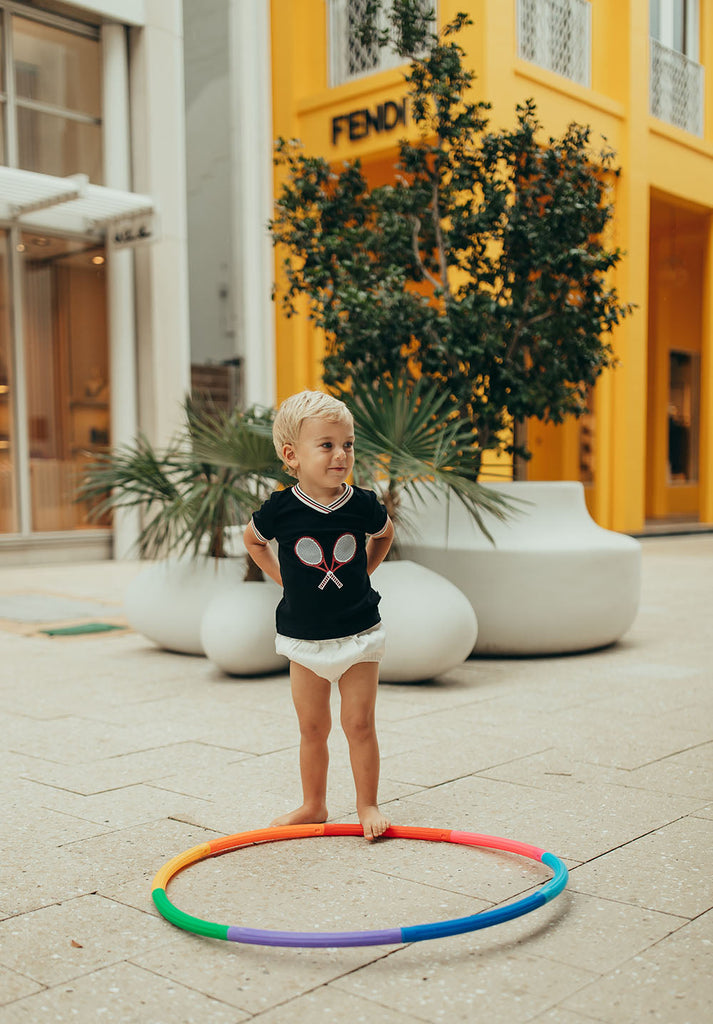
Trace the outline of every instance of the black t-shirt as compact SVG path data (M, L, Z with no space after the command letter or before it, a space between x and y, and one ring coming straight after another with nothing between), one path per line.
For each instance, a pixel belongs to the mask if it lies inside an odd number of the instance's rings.
M276 612L277 632L296 639L317 640L330 639L356 634L377 624L380 620L378 609L379 595L371 586L367 572L366 537L384 532L388 521L387 512L373 491L346 485L343 493L329 506L321 505L295 485L289 489L274 492L253 516L252 525L259 540L268 541L276 537L284 594Z

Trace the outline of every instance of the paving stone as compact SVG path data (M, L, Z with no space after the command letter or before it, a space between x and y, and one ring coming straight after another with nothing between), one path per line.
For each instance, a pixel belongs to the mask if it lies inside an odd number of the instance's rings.
M5 1008L0 1018L3 1024L35 1024L39 1021L70 1022L77 1024L94 1024L98 1020L107 1020L114 1024L201 1024L209 1020L213 1024L236 1024L247 1019L247 1015L176 981L163 978L131 964L117 964L27 998Z
M16 753L25 753L65 764L79 764L157 746L158 730L151 730L150 736L146 736L145 731L131 730L106 723L89 725L87 720L74 716L53 720L50 730L44 722L23 718L14 723L8 741L9 749ZM191 739L191 732L187 727L180 739Z
M218 837L215 832L171 820L162 820L107 833L95 839L76 843L67 848L78 870L93 881L93 889L101 895L148 913L156 913L151 897L151 883L156 873L169 859L190 848Z
M0 922L0 964L43 985L56 985L141 953L167 940L161 922L148 915L96 895L87 895Z
M642 954L625 962L620 966L564 1001L564 1007L592 1016L606 1024L619 1024L623 1021L650 1021L662 1024L698 1024L713 1019L713 977L710 970L713 945L713 912L709 912L683 927Z
M4 1006L29 995L42 990L42 986L29 978L0 966L0 1006ZM0 1020L3 1014L0 1010Z
M562 858L581 862L590 860L618 847L702 805L697 799L657 794L610 785L583 785L576 788L547 790L475 776L462 779L401 799L390 805L389 810L393 820L401 824L427 825L482 833L519 840L549 850Z
M198 798L188 797L148 785L134 785L86 796L35 783L26 783L26 788L32 786L32 803L82 819L116 829L183 814L189 814L202 802Z
M313 992L306 993L260 1015L260 1024L332 1024L340 1020L352 1024L395 1024L415 1024L424 1019L381 1006L376 1009L373 1002L348 994L331 985L327 985Z
M65 597L52 596L45 593L15 593L13 594L0 594L0 618L21 622L44 623L86 618L100 618L108 614L116 613L117 605L102 603L81 601Z
M542 1013L531 1019L531 1024L591 1024L596 1019L591 1016L586 1016L560 1007L556 1007Z
M414 784L423 787L432 787L464 776L482 772L487 769L511 760L514 752L511 737L505 734L491 735L474 732L466 739L460 738L445 744L440 742L422 743L415 749L393 756L382 756L382 778ZM542 749L543 737L534 735L518 742L517 754L521 755L530 748L534 754Z
M386 844L371 844L358 837L324 837L265 844L244 848L198 863L175 877L170 886L170 898L186 913L223 923L279 930L318 931L344 931L388 928L468 915L487 908L490 904L475 892L464 894L383 873L381 865Z
M172 780L185 773L189 778L198 772L207 771L216 775L240 759L250 759L253 755L223 749L207 744L187 742L172 744L128 754L119 755L85 765L64 765L33 759L22 762L21 772L26 779L87 796L142 783L161 783L163 779Z
M533 754L512 758L492 768L477 773L481 777L556 792L568 792L580 790L584 786L627 785L633 773L622 769L590 763L556 748L550 748Z
M412 946L329 950L285 950L229 944L185 934L158 916L150 895L152 877L168 859L209 837L257 828L300 801L297 727L285 674L263 679L231 679L203 659L162 652L136 633L56 640L0 625L0 798L3 808L3 857L0 863L0 986L12 1001L0 1009L0 1024L64 1019L95 1024L105 1007L112 1022L241 1021L254 1013L267 1022L323 1020L522 1022L619 1024L647 1019L692 1024L713 1017L709 977L711 889L705 873L713 819L713 703L709 663L713 640L713 536L645 541L640 615L623 641L603 651L562 658L473 659L433 683L380 686L377 714L382 756L381 803L395 822L494 833L548 847L567 861L571 883L558 899L526 917L484 931ZM548 872L527 859L440 844L329 839L268 844L216 858L183 872L171 883L171 896L186 909L265 927L368 928L454 916L508 902L536 889ZM72 601L116 605L139 565L101 564L0 569L0 598L21 590ZM334 691L329 799L332 820L356 820L347 746L338 726L338 693ZM5 958L10 933L17 934L12 961Z
M686 921L682 917L635 908L612 899L586 896L569 887L561 895L540 910L497 927L486 937L490 949L498 942L504 951L516 946L531 954L544 957L572 968L584 967L588 970L604 974L632 957L644 952L662 939L678 930Z
M214 998L238 1007L250 1014L259 1014L262 1022L264 1012L284 1004L276 1019L280 1020L282 1009L291 1011L288 1019L294 1022L312 1020L304 1014L311 1008L311 1000L305 1003L298 996L320 990L331 981L374 961L387 954L379 947L308 950L253 946L206 940L184 933L179 943L156 949L134 960L139 965L162 977L178 981ZM349 1006L350 997L345 993L336 992L337 1005L343 997ZM335 1016L330 1024L342 1020L351 1022L351 1016ZM374 1003L366 1003L374 1019ZM406 1020L397 1017L395 1024L406 1024ZM380 1009L377 1019L381 1023Z
M483 949L479 941L475 950L472 934L448 939L421 943L399 950L389 957L332 983L331 987L343 990L373 1002L376 1020L379 1005L432 1022L456 1021L471 1024L490 1024L494 1021L524 1022L565 999L596 977L584 968L567 968L541 957L535 957L523 950L509 951Z
M713 906L713 879L709 867L710 851L713 847L713 822L689 816L636 839L627 845L573 871L571 882L575 890L619 900L624 903L690 918L697 916Z
M375 869L388 876L455 893L480 899L491 905L506 901L544 883L550 876L550 870L527 858L498 851L448 843L399 839L388 839L378 844L378 856L375 860Z

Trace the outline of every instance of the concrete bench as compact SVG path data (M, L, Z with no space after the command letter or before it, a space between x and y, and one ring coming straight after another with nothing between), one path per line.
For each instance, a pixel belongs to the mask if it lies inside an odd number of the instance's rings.
M492 546L456 498L433 500L412 509L413 530L402 546L402 556L417 562L448 578L469 598L478 620L478 638L473 653L485 655L535 655L583 651L615 643L630 627L636 615L640 596L641 546L636 539L599 527L588 514L581 482L509 482L492 486L509 497L527 500L505 524L485 516L496 545Z

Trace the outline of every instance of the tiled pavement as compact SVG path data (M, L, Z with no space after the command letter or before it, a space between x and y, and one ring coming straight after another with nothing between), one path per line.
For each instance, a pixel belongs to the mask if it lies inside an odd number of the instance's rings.
M0 862L0 1024L71 1021L146 1024L203 1022L398 1024L442 1021L636 1024L640 1021L698 1024L713 1020L713 555L713 535L645 540L641 614L623 643L601 652L561 658L473 661L433 683L381 686L382 802L395 822L483 832L516 838L551 850L565 859L572 873L566 893L533 914L484 931L403 947L302 951L230 944L182 933L156 915L149 893L153 873L174 854L220 834L260 827L298 799L297 737L286 677L229 680L203 659L161 653L131 631L54 638L39 632L48 622L121 621L121 592L137 565L113 564L0 570L0 688L2 831ZM264 928L344 930L387 927L461 916L517 898L545 880L542 868L520 858L441 844L332 838L259 846L198 864L175 879L169 892L182 909L206 918ZM354 820L345 742L334 732L329 809L334 820Z

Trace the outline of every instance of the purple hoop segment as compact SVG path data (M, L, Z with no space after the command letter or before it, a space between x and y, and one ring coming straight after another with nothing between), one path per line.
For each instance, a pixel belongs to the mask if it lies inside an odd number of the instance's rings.
M155 905L163 917L183 930L223 940L260 945L298 947L333 947L401 944L450 936L481 929L524 915L544 905L562 892L568 880L567 868L558 857L541 849L512 840L468 832L406 826L392 826L384 834L384 838L398 838L442 842L485 848L516 854L543 863L553 871L553 876L533 893L513 903L465 917L427 924L369 931L335 932L305 932L265 930L218 924L188 915L173 905L166 894L166 886L178 872L201 860L240 848L264 842L319 836L363 836L362 826L347 824L319 824L276 827L240 833L194 847L168 862L154 878L152 895Z

